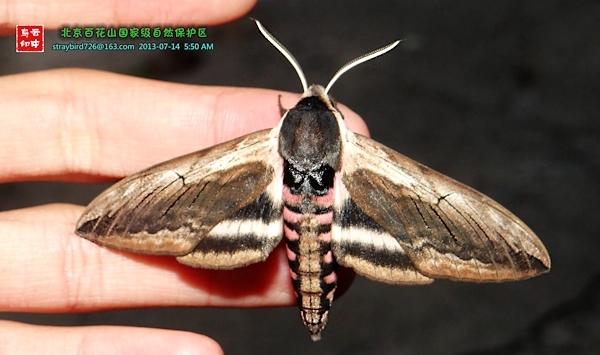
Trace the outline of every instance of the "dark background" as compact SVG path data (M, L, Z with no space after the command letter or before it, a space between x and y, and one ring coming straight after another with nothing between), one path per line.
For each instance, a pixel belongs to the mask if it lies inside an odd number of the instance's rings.
M415 354L508 353L521 354L551 354L600 353L600 217L598 208L600 168L600 2L588 0L555 1L376 1L362 2L263 1L248 15L258 19L296 56L311 83L326 83L343 63L398 38L407 39L397 49L344 75L330 93L364 117L375 139L494 198L525 221L546 244L553 261L551 274L523 282L500 284L476 284L436 281L430 286L408 287L389 286L358 278L345 296L336 301L322 341L314 344L301 323L297 308L247 309L150 309L62 315L0 314L1 318L44 324L74 325L91 324L125 324L188 330L213 336L228 353ZM176 82L257 87L300 92L300 83L290 65L270 45L247 18L209 29L207 41L214 42L214 52L53 52L49 48L41 55L14 54L14 36L0 39L0 74L7 74L59 67L85 67ZM58 201L86 204L107 185L99 186L37 182L0 185L0 211ZM46 43L59 42L57 33L46 33Z

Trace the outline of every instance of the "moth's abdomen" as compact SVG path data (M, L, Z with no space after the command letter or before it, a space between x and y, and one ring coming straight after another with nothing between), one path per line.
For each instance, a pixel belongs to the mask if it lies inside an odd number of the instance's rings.
M311 333L314 341L320 340L320 333L326 324L330 307L333 300L337 277L335 270L337 265L334 259L331 249L331 228L333 220L333 189L329 189L326 194L318 196L313 194L293 194L288 186L284 186L283 196L284 204L283 214L284 222L284 234L286 238L291 277L303 321Z

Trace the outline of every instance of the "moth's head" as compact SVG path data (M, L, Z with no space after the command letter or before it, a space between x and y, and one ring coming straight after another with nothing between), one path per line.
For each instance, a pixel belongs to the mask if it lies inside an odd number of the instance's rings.
M337 111L334 99L328 95L324 87L320 85L310 85L304 92L299 102L299 104L303 102L307 98L314 98L318 101L320 105L324 105L323 109L324 108L330 111Z

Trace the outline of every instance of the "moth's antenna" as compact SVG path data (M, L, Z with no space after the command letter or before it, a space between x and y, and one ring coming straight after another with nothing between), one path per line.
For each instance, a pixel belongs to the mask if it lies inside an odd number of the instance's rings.
M399 44L401 40L396 41L376 50L363 55L353 60L342 66L330 81L326 87L325 92L326 94L332 86L340 76L352 68L358 65L381 55L391 50Z
M265 38L278 50L285 56L292 65L296 71L301 81L303 87L303 91L306 91L308 88L306 79L302 70L299 64L292 54L271 34L266 30L257 19L251 19L257 23L258 28Z

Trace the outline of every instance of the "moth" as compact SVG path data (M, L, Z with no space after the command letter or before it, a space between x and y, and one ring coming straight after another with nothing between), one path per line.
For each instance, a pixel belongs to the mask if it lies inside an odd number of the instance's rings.
M264 261L285 236L291 277L302 319L315 342L326 324L336 288L338 265L348 267L372 280L399 285L429 284L436 278L477 282L499 282L525 279L550 271L550 257L541 241L521 220L487 196L346 128L343 117L328 92L335 81L345 72L359 64L390 51L399 41L364 55L344 65L324 88L319 85L308 85L297 60L255 19L260 31L292 64L301 80L304 92L296 106L286 111L275 128L260 131L156 165L126 178L107 189L89 204L77 223L76 234L103 246L137 253L175 256L180 263L198 268L215 269L232 269Z

